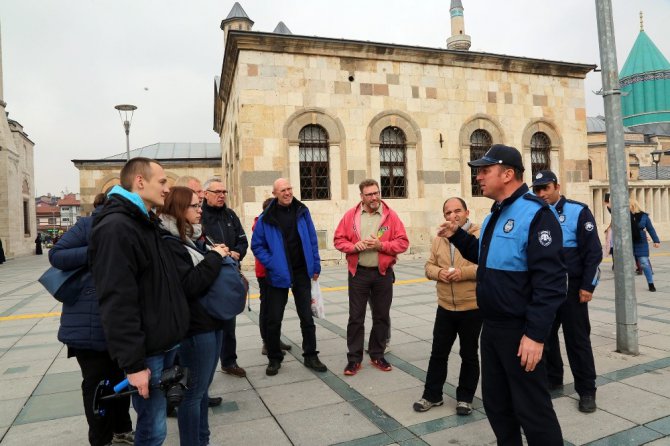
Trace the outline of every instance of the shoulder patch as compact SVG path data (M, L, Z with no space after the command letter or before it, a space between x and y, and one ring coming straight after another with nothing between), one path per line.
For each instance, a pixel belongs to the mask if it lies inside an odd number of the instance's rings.
M538 240L541 245L545 247L548 247L552 242L551 232L548 230L542 230L538 235Z
M591 221L587 221L584 225L584 229L589 232L593 231L594 227L595 227L594 225Z

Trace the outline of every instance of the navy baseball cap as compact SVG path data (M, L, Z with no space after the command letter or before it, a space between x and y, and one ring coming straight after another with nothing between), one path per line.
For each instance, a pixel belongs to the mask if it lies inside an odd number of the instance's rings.
M533 179L532 187L541 186L546 185L550 183L558 184L558 180L556 176L552 171L548 170L542 170L537 173Z
M510 166L518 169L523 172L524 170L521 154L516 148L500 144L495 144L480 159L468 162L469 167L483 167L497 164Z

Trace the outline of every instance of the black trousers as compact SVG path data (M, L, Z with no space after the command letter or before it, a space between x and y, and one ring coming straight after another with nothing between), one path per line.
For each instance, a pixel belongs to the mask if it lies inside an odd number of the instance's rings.
M563 384L563 362L561 356L558 334L559 329L562 324L568 361L575 381L575 389L580 396L595 395L596 391L596 372L590 337L591 328L588 311L588 303L579 303L579 280L569 280L568 285L567 299L559 308L549 337L545 345L547 362L546 366L549 382L553 384Z
M93 401L97 385L103 380L108 380L114 385L121 381L125 378L125 374L110 357L107 352L99 352L91 350L77 350L75 356L79 364L83 378L81 386L85 413L89 428L88 435L91 446L102 446L110 443L114 433L123 433L132 431L132 422L129 414L130 400L129 396L110 400L106 406L106 416L97 418L93 413Z
M236 316L231 319L223 321L223 326L222 330L223 334L223 339L221 349L220 358L222 367L229 367L235 365L237 360L236 347L236 337L235 333L236 329Z
M265 277L257 277L259 288L260 298L259 323L259 327L261 337L264 343L266 338L267 300L267 289L268 285Z
M563 446L561 429L555 413L547 386L547 378L544 361L540 361L533 372L526 372L520 364L520 360L517 356L520 341L524 332L523 321L502 323L484 320L481 338L482 388L484 407L491 426L496 436L499 445L510 446L522 446L520 429L523 428L529 446Z
M372 326L368 343L368 351L371 358L376 359L383 357L390 328L390 308L392 303L394 275L393 270L389 268L385 275L381 275L377 268L366 268L359 266L354 277L349 272L348 279L349 303L349 316L347 330L348 361L361 362L363 358L365 330L364 324L367 304L369 300L372 314Z
M441 401L443 397L442 391L447 375L448 358L457 335L460 343L461 365L457 390L457 401L472 403L479 380L480 371L478 354L479 340L482 324L482 318L478 309L467 311L450 311L438 306L434 325L432 349L422 398L434 403Z
M302 346L304 357L315 356L319 353L316 349L316 330L311 310L311 279L307 274L307 269L293 270L293 284L292 291L303 337ZM280 339L283 316L288 299L288 288L277 288L268 283L267 291L266 334L266 343L269 359L281 362L284 357L280 347Z

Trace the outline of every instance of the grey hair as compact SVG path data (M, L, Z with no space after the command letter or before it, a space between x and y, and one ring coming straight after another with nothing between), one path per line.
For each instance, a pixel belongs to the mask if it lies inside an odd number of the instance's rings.
M223 184L223 182L221 178L219 177L212 177L205 181L205 182L203 185L203 189L206 190L208 190L211 183L218 182Z

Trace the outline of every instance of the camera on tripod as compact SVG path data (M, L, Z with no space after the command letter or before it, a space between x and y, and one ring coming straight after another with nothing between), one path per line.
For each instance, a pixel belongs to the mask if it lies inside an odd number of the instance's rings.
M178 365L174 365L173 367L163 370L158 384L150 386L150 389L159 389L165 393L168 405L175 407L179 405L183 399L185 392L189 386L189 370ZM93 411L95 416L104 417L106 412L106 403L110 400L137 393L137 389L129 386L128 378L113 386L108 380L100 381L96 389L93 401Z

